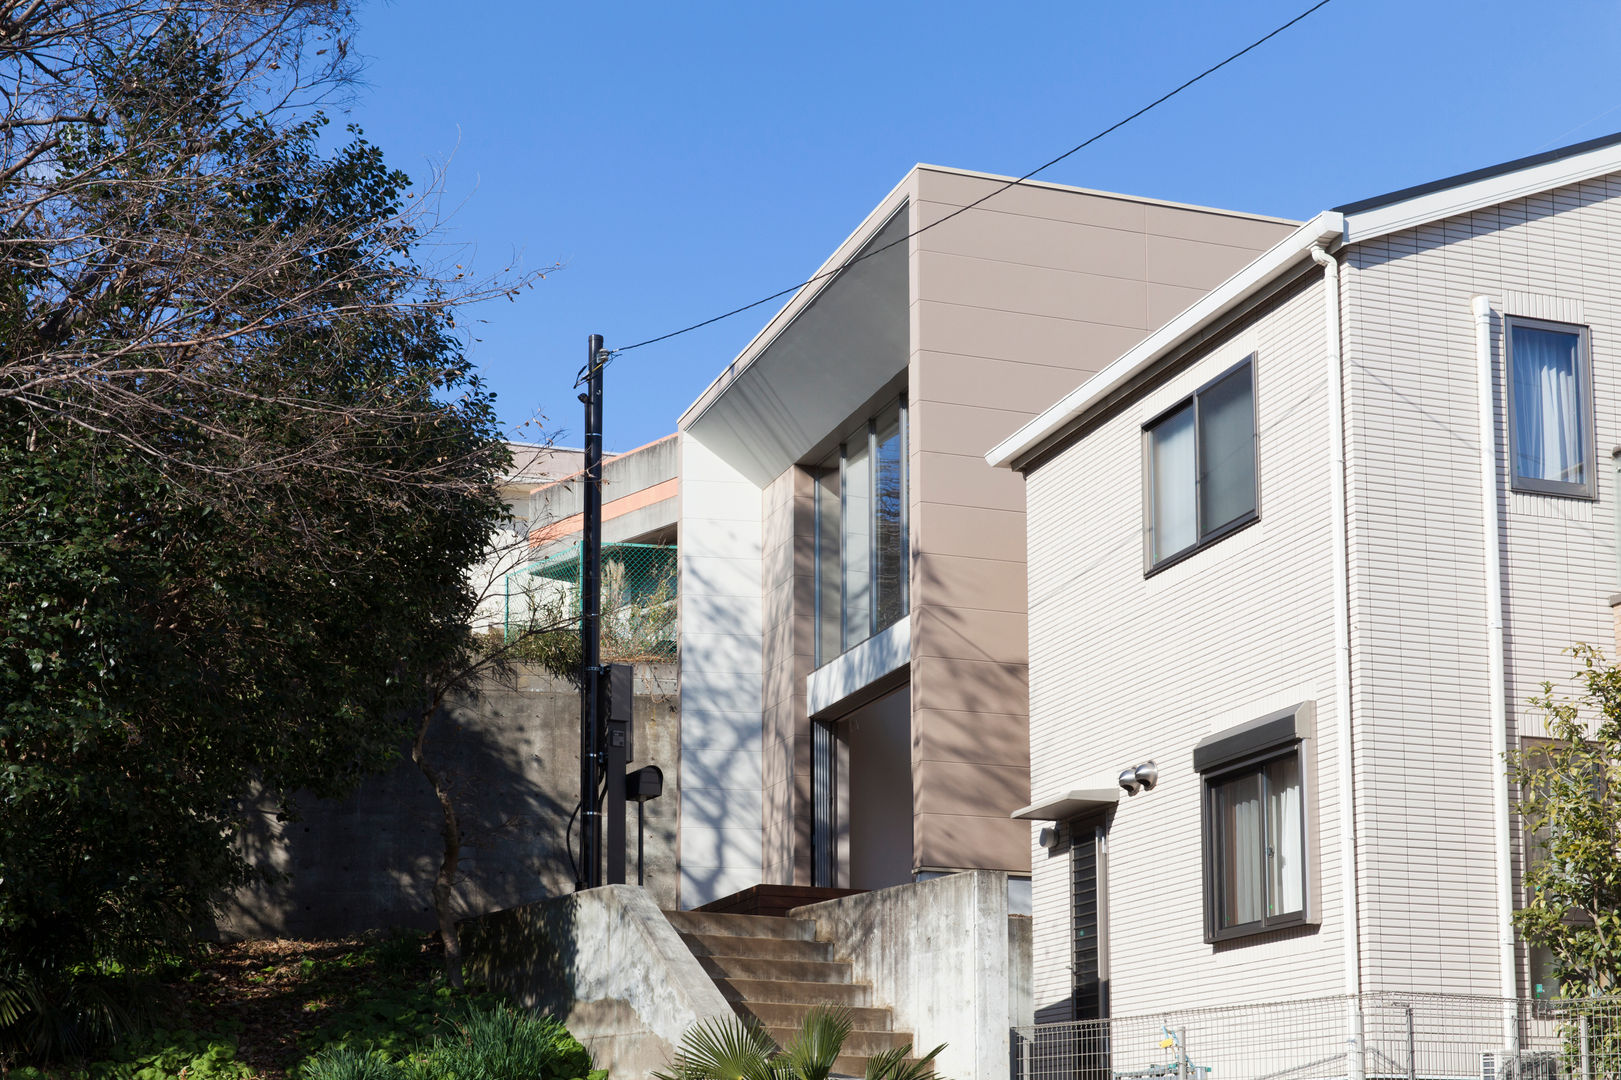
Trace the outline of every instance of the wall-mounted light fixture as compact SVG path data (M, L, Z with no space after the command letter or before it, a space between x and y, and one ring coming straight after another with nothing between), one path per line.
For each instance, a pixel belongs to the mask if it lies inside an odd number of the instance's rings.
M1118 785L1130 795L1134 795L1140 790L1152 790L1158 779L1157 766L1152 760L1121 771L1118 778Z

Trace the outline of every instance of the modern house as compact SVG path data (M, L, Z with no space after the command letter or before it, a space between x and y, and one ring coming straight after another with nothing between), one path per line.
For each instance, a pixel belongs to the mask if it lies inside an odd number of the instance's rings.
M986 459L1027 479L1032 800L1014 816L1032 823L1037 1018L1054 1021L1334 997L1353 1003L1344 1021L1321 1025L1337 1075L1416 1066L1373 1060L1375 1010L1356 995L1433 993L1495 999L1545 997L1553 990L1511 926L1523 853L1501 755L1543 732L1526 703L1542 682L1571 674L1570 644L1611 641L1610 596L1617 591L1617 494L1610 453L1621 437L1621 135L1345 205L1309 220L994 447ZM1475 1053L1521 1045L1527 1012L1510 1009L1505 1031L1488 1026ZM1130 1067L1122 1035L1110 1047L1114 1068Z
M692 908L761 883L868 889L974 868L1005 871L1017 877L1015 910L1023 903L1031 863L1026 826L1008 814L1028 802L1024 486L1018 477L986 466L983 451L1292 231L1296 223L1126 196L921 165L910 171L680 418L680 533L682 776L681 905Z

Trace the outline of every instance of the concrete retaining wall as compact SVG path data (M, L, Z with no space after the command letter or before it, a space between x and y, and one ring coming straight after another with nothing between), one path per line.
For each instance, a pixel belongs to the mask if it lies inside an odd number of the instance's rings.
M1006 1076L1009 1068L1009 1030L1015 1023L1029 1023L1028 926L1014 927L1007 912L1008 874L994 871L970 871L802 907L790 912L793 917L815 920L818 938L834 942L837 958L852 963L854 981L872 984L875 1004L892 1008L896 1028L913 1032L919 1052L947 1044L935 1065L941 1074L963 1080ZM1015 956L1022 940L1025 956Z
M464 924L462 935L469 977L512 994L522 1005L555 1014L590 1049L598 1067L607 1068L614 1080L632 1080L668 1065L684 1033L698 1022L734 1017L733 1011L646 891L630 886L609 886L483 916Z
M464 831L459 917L473 916L572 892L575 879L563 837L579 794L579 696L571 682L525 668L509 686L487 681L475 695L452 702L430 737L430 748L454 786ZM304 799L298 820L278 822L271 806L260 807L244 840L250 860L279 874L279 880L241 890L224 904L215 927L220 937L328 937L393 927L432 928L431 885L442 855L439 808L425 779L408 758L390 772L368 779L353 796L343 800ZM646 880L657 905L675 907L680 739L676 666L638 664L634 710L636 765L656 764L664 771L665 795L646 805ZM634 881L636 816L632 805L627 824L628 871Z

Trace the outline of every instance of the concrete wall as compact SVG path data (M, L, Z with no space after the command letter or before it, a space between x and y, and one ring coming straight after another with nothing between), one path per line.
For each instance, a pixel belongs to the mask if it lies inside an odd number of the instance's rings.
M1009 993L1015 983L1010 972L1010 927L1007 906L1007 874L975 870L794 909L790 916L815 921L818 939L834 942L836 958L852 964L854 981L872 985L874 1004L891 1008L896 1028L914 1033L914 1049L924 1053L942 1043L947 1045L935 1064L943 1077L988 1078L1008 1075L1010 1047L1009 1031L1018 1013Z
M579 696L573 684L529 669L511 685L485 684L476 698L458 699L436 723L428 745L455 787L465 833L459 911L465 917L571 892L575 882L563 836L578 798ZM431 884L442 857L439 808L421 772L407 759L390 772L368 779L352 797L339 801L304 799L299 819L279 823L268 809L258 813L247 835L247 854L256 864L279 872L280 881L242 890L225 903L216 928L225 937L326 937L397 926L432 928ZM638 665L634 713L636 764L657 764L665 774L665 795L646 805L646 875L651 896L663 907L676 903L676 828L680 804L680 727L674 665ZM635 874L635 807L627 823L627 867Z
M616 1080L633 1080L668 1066L683 1035L697 1023L735 1018L733 1011L649 895L631 886L609 886L490 914L462 926L468 977L512 994L520 1004L558 1016L591 1053L598 1068L606 1068Z
M1300 280L1248 324L1207 344L1096 422L1085 436L1029 475L1032 786L1040 796L1153 759L1160 769L1158 787L1121 800L1109 823L1105 910L1111 1012L1118 1014L1343 992L1334 711L1332 518L1321 273L1302 269ZM1205 736L1303 701L1315 701L1317 725L1308 808L1322 826L1307 842L1316 853L1320 925L1213 945L1204 942L1201 781L1192 766L1192 748ZM1247 356L1254 356L1260 521L1150 576L1144 573L1143 424ZM1045 850L1032 842L1037 1012L1047 1018L1063 1018L1072 990L1071 867L1067 845Z
M911 241L911 330L909 368L912 570L911 608L915 816L914 858L919 871L988 867L1022 873L1030 870L1028 826L1007 816L1029 800L1024 486L1020 476L988 467L982 456L988 449L1285 235L1293 222L1036 183L1006 191ZM913 229L928 225L1003 186L1002 180L920 165L911 207ZM1078 558L1084 541L1075 536L1068 556Z
M692 435L680 435L683 488L681 512L680 589L683 815L681 830L681 907L694 907L760 882L762 861L762 664L761 493L758 487Z

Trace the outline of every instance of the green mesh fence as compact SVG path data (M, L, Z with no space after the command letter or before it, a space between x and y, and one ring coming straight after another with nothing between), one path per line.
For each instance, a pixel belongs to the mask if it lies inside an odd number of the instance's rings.
M673 659L676 654L677 548L673 545L622 543L601 545L601 655L607 661L656 660ZM578 624L581 608L583 577L582 542L565 545L547 556L506 575L506 636L508 641L528 628Z

